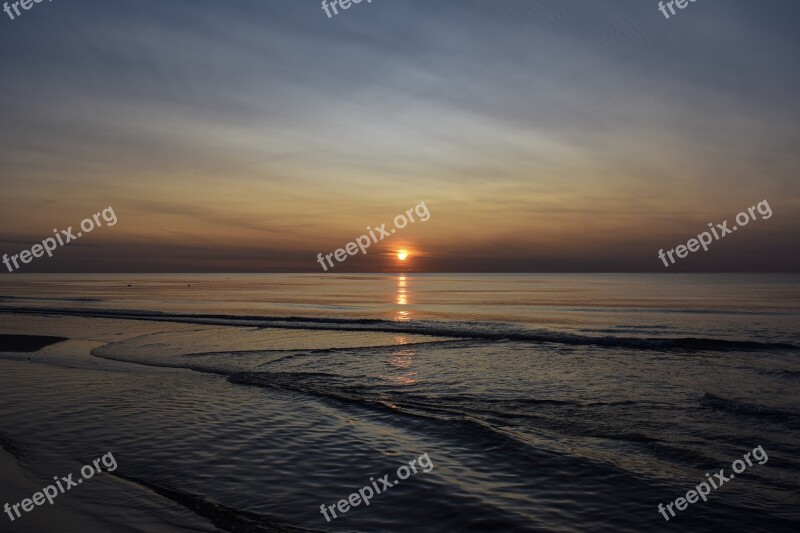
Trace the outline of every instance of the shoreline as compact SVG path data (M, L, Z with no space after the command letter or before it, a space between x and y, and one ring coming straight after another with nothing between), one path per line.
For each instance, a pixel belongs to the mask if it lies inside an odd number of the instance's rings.
M55 523L59 524L59 531L66 533L79 533L101 525L94 520L63 505L55 505L42 509L36 507L31 511L26 513L20 509L20 517L11 521L7 513L1 510L3 523L9 523L13 528L23 527L27 529L45 531ZM0 476L4 480L0 487L0 505L14 506L35 493L41 491L42 486L31 480L26 474L17 457L8 449L6 444L0 438Z

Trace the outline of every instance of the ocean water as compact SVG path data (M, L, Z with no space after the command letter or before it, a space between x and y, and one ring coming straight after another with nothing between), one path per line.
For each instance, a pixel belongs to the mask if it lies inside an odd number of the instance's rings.
M104 521L100 530L365 531L795 531L800 521L800 275L244 275L139 275L7 276L0 279L0 333L61 336L69 339L33 353L0 353L0 439L32 477L44 479L112 450L120 468L93 488L87 481L66 505ZM371 482L425 453L434 465L328 522L319 511ZM667 522L658 510L719 471L760 445L768 456Z

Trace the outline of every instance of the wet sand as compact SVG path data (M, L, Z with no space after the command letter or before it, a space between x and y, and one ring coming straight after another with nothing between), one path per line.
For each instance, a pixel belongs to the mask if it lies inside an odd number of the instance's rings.
M18 506L20 517L12 508L54 482L53 476L63 477L72 473L77 476L83 463L49 450L34 449L15 442L14 425L0 429L0 532L38 532L83 533L87 531L143 532L162 531L220 531L211 521L195 514L185 506L162 496L150 488L106 472L81 485L55 497L52 506L47 501L27 512ZM118 374L135 368L144 373L182 373L186 370L156 369L135 364L97 359L89 354L90 350L103 343L95 341L31 335L0 335L2 339L17 337L5 345L44 346L36 351L17 351L1 350L0 363L6 371L18 377L40 375L57 366L68 372L88 372L100 379L104 373ZM51 379L47 388L58 390L58 381ZM47 424L58 424L58 414L53 414ZM13 522L4 509L6 502L11 508ZM25 409L25 404L18 404L18 409Z
M53 524L58 524L59 530L65 533L80 532L96 530L100 525L97 521L72 510L68 505L49 505L45 503L45 507L36 507L27 514L19 507L21 517L17 517L12 508L13 522L7 513L3 512L0 522L0 531L53 531ZM42 489L42 485L30 479L20 466L15 456L0 446L0 478L2 482L0 486L0 505L14 506Z
M18 335L0 334L0 352L34 352L39 350L44 347L66 340L66 337L56 337L36 335Z

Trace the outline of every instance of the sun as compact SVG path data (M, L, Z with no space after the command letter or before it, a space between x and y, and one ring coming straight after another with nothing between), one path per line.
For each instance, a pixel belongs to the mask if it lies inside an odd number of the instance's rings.
M397 258L401 261L405 261L408 257L409 256L409 252L405 250L399 250L397 254Z

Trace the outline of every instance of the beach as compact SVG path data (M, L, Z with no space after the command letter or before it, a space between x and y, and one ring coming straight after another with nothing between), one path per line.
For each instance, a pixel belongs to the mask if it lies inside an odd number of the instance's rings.
M176 0L50 2L3 1L0 49L5 50L0 107L0 473L0 533L54 532L401 533L779 533L800 531L800 197L799 2L730 1L328 0L316 2Z

